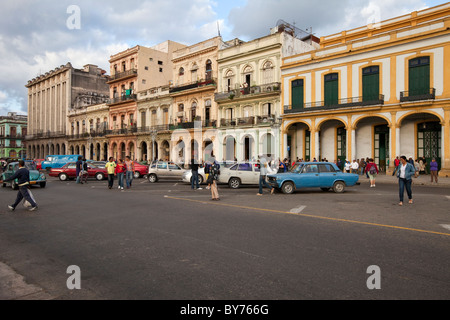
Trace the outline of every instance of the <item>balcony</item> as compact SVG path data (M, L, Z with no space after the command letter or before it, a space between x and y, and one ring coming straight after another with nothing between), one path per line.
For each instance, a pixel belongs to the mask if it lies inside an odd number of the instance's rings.
M110 80L107 82L108 84L121 80L128 78L136 77L138 72L137 73L137 69L132 69L123 72L117 73L111 76L110 75Z
M169 125L169 130L174 131L172 130L185 129L197 129L196 124L198 127L198 122L201 126L201 128L217 128L217 120L196 120L198 121L188 122L183 122Z
M434 100L436 95L436 90L435 88L431 88L427 90L426 90L404 91L400 93L400 102L409 102L413 101L430 100Z
M109 103L109 105L112 105L127 102L133 101L137 101L137 95L135 94L131 94L129 95L125 95L111 99L111 100Z
M206 80L202 80L184 84L176 86L172 86L169 91L171 93L176 93L188 90L189 90L208 87L210 86L215 88L216 86L216 80L214 79L210 79Z
M272 93L281 94L281 83L276 82L269 84L257 86L253 86L246 88L242 88L238 89L230 90L226 92L218 93L215 94L215 102L222 102L232 100L234 99L249 98L256 96L267 94L274 94Z
M307 103L306 104L294 106L290 105L284 106L284 113L287 114L308 112L328 110L334 110L343 108L354 107L363 107L377 105L384 105L384 95L379 95L377 99L363 99L363 97L356 97L340 99L334 102L325 102L323 101Z

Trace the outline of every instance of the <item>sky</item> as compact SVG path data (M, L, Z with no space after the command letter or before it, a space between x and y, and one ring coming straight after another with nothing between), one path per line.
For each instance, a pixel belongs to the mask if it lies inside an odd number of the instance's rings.
M109 0L15 0L2 3L2 19L0 19L0 116L12 112L27 114L27 94L26 83L37 76L69 62L76 68L81 68L87 64L95 64L109 72L109 59L112 55L137 45L152 46L170 40L189 45L217 36L219 31L224 41L236 38L247 41L267 35L280 18L303 30L312 28L312 32L318 37L325 36L445 3L445 1L425 0L323 0L319 1L291 0L131 0L124 1Z

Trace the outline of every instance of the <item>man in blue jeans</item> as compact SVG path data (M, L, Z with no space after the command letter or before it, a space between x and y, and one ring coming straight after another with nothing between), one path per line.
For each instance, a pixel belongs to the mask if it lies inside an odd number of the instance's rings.
M197 190L197 189L201 190L203 188L199 188L198 177L198 171L199 165L197 160L193 158L191 160L191 169L192 173L191 184L191 189Z
M259 193L256 195L261 196L263 195L263 186L267 186L266 187L271 189L271 194L273 194L275 189L270 185L267 183L266 178L268 171L268 164L267 160L263 157L261 158L260 159L260 170L259 189Z
M9 210L14 211L18 204L24 199L30 203L31 207L28 211L35 211L37 208L37 204L32 198L29 193L29 174L30 176L29 170L25 167L25 163L22 159L19 162L19 168L14 175L4 181L0 181L0 184L4 182L13 181L17 178L19 189L15 203L12 205L8 205Z
M407 193L409 200L410 205L413 203L412 196L412 191L411 186L412 182L412 178L415 174L415 168L412 164L408 162L405 156L400 157L400 164L397 170L397 176L399 180L399 194L400 200L399 205L402 206L403 204L404 192L405 186Z

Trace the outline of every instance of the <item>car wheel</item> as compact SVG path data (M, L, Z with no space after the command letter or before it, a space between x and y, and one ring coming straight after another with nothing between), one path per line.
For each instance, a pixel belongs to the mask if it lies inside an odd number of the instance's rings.
M203 184L204 180L203 182L203 178L200 174L198 177L198 181L199 185Z
M40 185L41 188L45 188L46 186L46 182L41 182Z
M59 176L60 181L67 181L69 177L68 176L66 173L61 173Z
M158 180L156 175L154 174L150 174L148 178L149 182L152 183L156 183L157 181Z
M295 187L293 183L291 182L285 182L282 186L282 188L281 189L284 194L291 194L295 191Z
M134 179L139 179L141 176L139 172L137 171L135 171L133 175Z
M229 187L233 189L237 189L240 188L241 184L241 182L239 178L231 178L229 181Z
M329 188L321 188L322 191L327 192L331 189Z
M96 173L95 178L99 181L105 180L104 179L104 174L102 173Z
M333 191L336 193L343 193L345 189L345 183L341 181L337 181L337 183L336 181L333 187Z

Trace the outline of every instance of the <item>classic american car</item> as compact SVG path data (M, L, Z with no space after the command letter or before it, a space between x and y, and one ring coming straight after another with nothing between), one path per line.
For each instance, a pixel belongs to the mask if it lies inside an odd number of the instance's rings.
M286 194L291 194L295 192L295 190L305 188L320 188L324 191L329 191L331 188L335 193L340 193L344 192L346 187L358 185L359 175L356 174L344 173L338 168L336 164L327 162L302 162L300 163L296 163L289 172L268 175L268 183L272 186Z
M30 161L26 160L25 163L25 167L29 170L30 176L30 184L31 186L35 185L39 185L41 188L45 188L46 184L46 177L44 173L41 173L37 170L35 161ZM6 170L2 174L1 180L5 180L14 175L14 174L19 168L19 162L12 162L7 165ZM6 182L3 183L3 187L6 187L9 183L14 190L18 189L17 181L12 181L8 183Z

